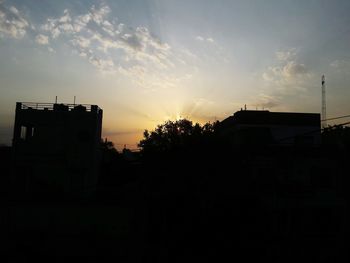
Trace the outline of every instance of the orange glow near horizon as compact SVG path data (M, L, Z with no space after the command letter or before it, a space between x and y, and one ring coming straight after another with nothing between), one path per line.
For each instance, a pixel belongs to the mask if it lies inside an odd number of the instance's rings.
M198 123L202 125L208 122L212 122L216 120L209 120L207 119L189 115L180 111L179 107L175 107L174 114L165 115L163 111L163 117L159 117L158 120L151 120L144 118L137 118L137 121L133 122L129 120L123 124L128 125L121 127L112 125L110 124L116 122L110 118L104 122L103 126L104 128L102 134L103 139L107 138L108 140L113 142L115 146L119 151L123 149L124 145L130 149L138 149L138 144L143 138L143 133L145 130L152 131L159 125L163 124L167 121L175 121L183 119L187 119L193 122L193 124ZM128 129L124 127L133 127Z

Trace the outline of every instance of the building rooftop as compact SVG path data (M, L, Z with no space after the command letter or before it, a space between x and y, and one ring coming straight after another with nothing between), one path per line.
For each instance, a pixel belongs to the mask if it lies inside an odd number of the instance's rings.
M274 125L297 126L320 126L320 113L306 113L284 112L271 112L266 110L262 111L248 110L240 110L242 111L237 111L234 115L227 118L222 121L223 126L236 124L267 125Z
M99 112L103 110L96 105L86 104L79 104L57 103L48 103L26 102L17 102L17 110L33 110L54 111L69 111L94 112L98 113Z

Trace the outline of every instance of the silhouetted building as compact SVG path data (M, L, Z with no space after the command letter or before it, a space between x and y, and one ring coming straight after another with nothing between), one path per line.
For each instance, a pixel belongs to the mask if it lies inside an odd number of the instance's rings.
M280 112L242 110L235 113L234 115L227 118L222 121L219 128L221 134L228 137L232 144L266 144L289 145L318 145L321 143L320 122L320 114L316 113L302 113Z
M13 140L14 182L14 186L19 192L32 193L42 192L84 195L94 192L96 187L100 157L100 147L103 110L96 105L51 104L39 103L24 103L18 102L16 105L16 111Z

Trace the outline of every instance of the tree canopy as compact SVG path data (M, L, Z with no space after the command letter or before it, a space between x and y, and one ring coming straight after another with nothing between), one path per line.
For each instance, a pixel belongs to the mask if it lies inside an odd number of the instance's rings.
M167 121L163 124L158 125L155 130L151 131L145 130L143 135L143 139L140 141L139 145L144 153L161 153L179 150L184 149L193 148L209 140L215 133L218 122L211 123L207 123L201 126L201 125L197 123L193 124L193 122L189 120L185 119L173 121Z

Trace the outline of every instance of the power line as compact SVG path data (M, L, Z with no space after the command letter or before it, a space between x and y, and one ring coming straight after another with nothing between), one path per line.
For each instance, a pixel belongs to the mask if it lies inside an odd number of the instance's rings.
M346 122L346 123L337 124L329 127L327 128L320 129L322 130L326 130L330 128L342 126L349 125L350 123L350 122Z
M327 119L323 120L320 121L322 122L332 120L334 120L344 118L349 118L350 116L350 115L343 115L345 116L341 116Z

